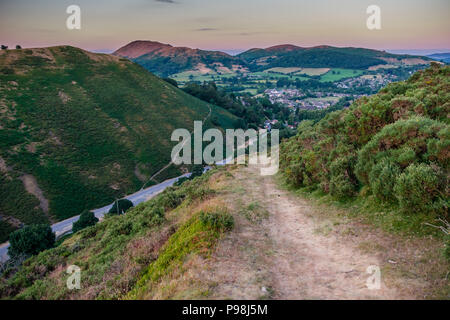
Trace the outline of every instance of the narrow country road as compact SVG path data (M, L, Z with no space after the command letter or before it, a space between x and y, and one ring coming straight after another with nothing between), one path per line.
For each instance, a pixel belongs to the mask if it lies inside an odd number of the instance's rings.
M156 195L163 191L168 187L173 185L177 180L183 177L188 177L190 173L185 174L175 178L169 179L161 183L139 191L135 193L125 197L125 199L132 201L134 205L144 202L150 199ZM59 222L52 225L52 229L58 237L66 233L71 231L73 223L79 219L79 215L67 219ZM8 241L7 243L0 244L0 262L7 260L9 258L7 253L9 245ZM97 209L92 210L97 218L102 219L109 210L113 204Z

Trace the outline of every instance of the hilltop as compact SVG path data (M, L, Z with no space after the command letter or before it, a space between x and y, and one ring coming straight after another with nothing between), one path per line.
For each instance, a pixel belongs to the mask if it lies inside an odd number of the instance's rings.
M172 147L175 143L170 142L171 132L177 128L193 129L193 120L206 120L204 127L212 127L211 117L215 119L215 125L225 128L234 126L236 118L223 109L210 105L187 94L127 59L105 54L96 54L68 46L0 51L0 193L2 200L0 204L0 240L5 242L9 233L23 224L53 222L79 214L84 209L94 209L110 203L116 198L136 191L156 172L169 162ZM178 168L171 167L156 178L161 180L181 172Z

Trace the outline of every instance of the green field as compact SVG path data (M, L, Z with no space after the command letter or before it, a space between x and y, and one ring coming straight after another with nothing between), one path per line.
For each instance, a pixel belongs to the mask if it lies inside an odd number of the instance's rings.
M221 77L222 78L228 78L233 77L239 75L236 73L221 74L213 73L203 74L198 71L187 71L183 72L171 75L170 78L174 79L175 80L181 84L184 84L191 81L200 82L209 81L213 81L220 82Z
M333 69L329 71L325 74L320 77L320 81L323 82L333 82L341 80L346 78L359 76L364 73L363 72L362 70L350 69L333 68Z

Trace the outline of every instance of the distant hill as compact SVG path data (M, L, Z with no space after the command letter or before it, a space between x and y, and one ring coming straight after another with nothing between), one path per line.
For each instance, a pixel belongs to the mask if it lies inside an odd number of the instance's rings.
M340 48L323 45L309 48L305 48L289 44L273 46L265 49L256 48L243 52L235 57L219 51L207 51L182 47L174 47L170 45L151 41L133 41L113 53L114 55L128 58L136 62L152 72L162 76L167 76L186 71L196 71L203 74L226 74L237 70L244 71L259 71L276 67L330 68L365 69L379 65L407 65L428 64L432 60L425 57L405 55L397 55L375 50L360 48Z
M234 65L240 65L241 61L237 58L219 51L208 51L197 49L193 49L185 47L174 47L170 45L151 41L133 41L113 53L113 55L129 58L143 66L148 70L162 76L167 76L171 74L193 69L198 66L223 67L232 69Z
M430 59L441 61L446 63L450 63L450 53L435 53L437 54L428 55L427 57L432 58Z
M135 191L154 173L170 161L171 148L175 144L170 141L171 132L178 127L192 129L194 120L204 120L212 109L204 127L212 127L212 117L216 125L227 128L234 126L236 118L226 111L195 98L153 75L140 66L126 59L106 54L96 54L68 46L45 48L0 51L0 199L0 242L6 240L7 234L22 223L27 224L59 220L78 214L84 209L93 209L108 204L116 198ZM158 179L179 173L178 169L169 167Z
M400 55L395 55L382 51L360 48L342 48L327 46L320 46L308 48L304 48L291 45L283 45L260 49L251 49L238 55L238 57L245 61L254 70L261 70L269 68L278 67L333 68L364 69L377 65L390 64L427 64L429 59L416 56Z

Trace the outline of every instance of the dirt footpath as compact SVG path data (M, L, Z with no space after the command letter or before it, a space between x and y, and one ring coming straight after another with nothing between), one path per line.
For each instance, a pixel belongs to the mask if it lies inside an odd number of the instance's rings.
M279 188L273 178L261 176L256 168L241 168L233 172L234 177L232 185L228 186L225 201L232 206L235 218L235 228L219 245L217 251L210 261L207 279L215 285L210 298L235 299L419 299L427 298L422 294L429 285L413 269L406 272L403 268L410 268L406 264L402 266L396 261L387 259L392 256L402 260L401 251L409 251L400 247L395 237L389 238L370 226L358 234L347 232L355 226L353 222L323 219L324 212L318 215L316 206ZM378 267L380 271L380 289L368 289L367 280ZM371 274L366 270L371 266L375 266Z

